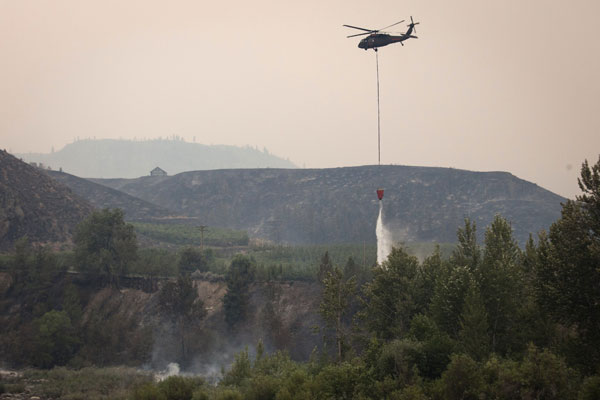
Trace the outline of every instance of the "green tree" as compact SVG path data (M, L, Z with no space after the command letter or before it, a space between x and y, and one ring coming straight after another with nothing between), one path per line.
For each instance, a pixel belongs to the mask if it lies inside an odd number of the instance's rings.
M600 207L600 159L591 168L586 160L582 165L579 185L583 194L576 197L576 201L568 200L562 207L561 218L551 225L548 236L541 234L538 246L539 263L537 267L536 284L538 301L555 320L563 324L576 329L579 343L574 346L580 352L577 356L579 364L586 365L591 371L600 364L600 284Z
M77 288L74 284L70 283L65 288L63 295L63 300L62 307L69 317L71 321L75 324L79 322L83 314L83 311L81 305L81 298L79 292Z
M465 222L464 228L459 228L457 234L458 244L452 255L452 260L455 265L465 266L469 267L470 271L472 272L476 270L481 260L481 251L477 243L476 230L476 223L468 218L465 218L464 222Z
M65 365L75 353L80 343L79 339L76 335L70 319L65 311L59 311L53 310L46 313L41 317L34 321L35 333L33 340L33 353L31 359L32 364L37 367L45 368L49 368L56 365Z
M137 257L137 242L133 226L125 223L123 211L119 209L105 209L94 212L77 227L74 238L76 262L80 271L88 272L101 275L110 284L118 285L118 276L126 273L128 267Z
M483 398L483 394L485 390L485 384L480 367L473 359L466 355L462 354L454 354L447 369L443 374L441 380L438 381L438 389L442 398L448 400L477 400Z
M356 278L353 276L346 280L340 268L336 266L333 269L323 281L324 286L319 311L327 326L335 331L335 338L337 358L338 362L342 362L346 343L346 338L344 322L344 317L350 310L349 306L356 291Z
M520 265L521 252L512 235L512 229L509 222L497 214L485 233L485 249L482 263L475 276L478 281L481 295L488 315L488 322L491 338L491 352L499 351L504 353L512 349L511 337L516 326L516 317L518 313L520 303L523 299L523 278Z
M436 267L437 273L428 279L429 285L424 287L432 291L430 295L431 303L429 309L431 315L439 327L454 338L456 338L460 329L460 317L468 288L481 263L481 250L477 243L475 222L467 218L464 221L464 227L457 230L458 243L448 263L442 263L439 255L434 254L428 262Z
M419 314L412 319L410 333L413 338L418 341L422 355L419 360L418 367L421 376L430 379L438 378L446 368L450 360L450 356L454 351L456 347L455 343L445 332L441 331L432 319L425 315Z
M442 267L437 277L429 311L438 326L452 337L456 338L460 329L460 319L465 299L466 294L473 276L468 266L457 266L452 263L448 263Z
M482 361L489 355L490 340L488 330L488 316L476 282L472 280L466 296L460 320L460 330L458 335L461 347L467 354L477 361Z
M362 271L360 267L356 262L352 256L350 256L344 266L343 270L343 274L344 278L349 279L353 277L358 280L361 275Z
M417 258L409 255L403 248L393 248L387 260L382 263L381 267L374 268L373 281L364 285L364 308L361 312L361 316L370 332L380 339L389 340L401 336L408 331L409 324L416 309L413 297L415 278L419 264Z
M12 277L15 287L21 289L27 285L32 277L31 268L32 248L27 236L26 235L15 241L15 252L9 265L9 271Z
M208 270L208 266L207 257L199 250L192 247L186 247L179 255L178 267L180 273L191 273L197 270L204 272Z
M358 398L362 398L360 391L362 382L365 378L365 372L361 365L347 362L334 365L329 365L323 368L315 378L315 386L318 391L317 395L311 398L336 399L348 400Z
M256 268L254 259L240 255L236 255L226 273L225 278L227 285L227 291L223 299L223 303L225 314L225 319L229 327L232 328L237 324L246 318L247 311L249 300L249 293L250 285L254 280Z
M417 313L426 313L434 295L435 291L435 283L439 275L447 263L442 260L440 249L438 245L436 245L434 252L424 260L417 270L414 301L417 308Z
M196 383L193 379L180 376L171 376L158 383L158 388L164 395L166 400L192 400L194 390Z
M321 260L317 274L317 277L319 282L323 282L323 281L333 269L333 265L329 256L329 254L327 250L322 257Z
M579 400L595 400L600 398L600 375L596 375L586 378L583 382L579 394Z
M520 382L522 386L520 390L522 398L531 399L552 399L557 400L575 398L577 382L578 380L575 371L568 367L564 361L546 349L541 351L534 346L530 345L520 366Z
M198 298L198 294L190 277L186 275L180 275L176 281L168 281L161 289L159 296L159 302L163 311L176 325L179 332L181 355L182 361L186 361L188 354L186 340L189 326L193 323L203 319L206 314L204 307L204 303Z
M234 355L235 360L231 368L223 377L220 383L225 386L241 386L252 377L252 366L248 352L248 348L246 346L245 350L238 353Z

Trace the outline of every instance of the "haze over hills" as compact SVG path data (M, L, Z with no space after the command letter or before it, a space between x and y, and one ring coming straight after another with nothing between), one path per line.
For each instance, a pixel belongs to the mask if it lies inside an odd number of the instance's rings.
M202 224L247 230L251 236L264 237L278 242L299 243L374 242L378 203L375 192L378 187L385 187L384 208L384 221L393 233L395 241L408 242L428 241L443 242L456 242L456 228L463 226L465 216L477 222L479 238L495 215L500 214L512 222L515 238L523 244L529 235L546 228L560 216L561 204L565 199L532 183L525 181L505 172L476 172L444 168L397 166L363 166L331 169L240 169L187 172L167 177L143 177L135 179L93 179L98 183L111 187L183 215L197 217Z
M89 139L76 141L55 152L49 154L41 153L28 153L15 155L28 162L42 163L56 170L60 169L80 177L109 178L135 178L149 175L151 170L158 166L170 175L192 170L204 170L230 168L297 168L292 162L271 154L265 149L261 151L255 148L220 145L207 145L186 142L176 137L172 139L161 139L140 141L105 139L97 140Z
M16 240L27 234L31 243L50 243L67 242L71 239L76 225L80 222L93 210L93 206L82 198L74 194L69 188L49 177L44 171L26 164L4 151L0 151L0 250L8 250L12 248Z

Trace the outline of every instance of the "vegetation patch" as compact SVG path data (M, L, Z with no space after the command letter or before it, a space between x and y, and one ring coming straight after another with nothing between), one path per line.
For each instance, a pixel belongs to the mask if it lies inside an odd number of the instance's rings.
M162 224L134 222L132 223L137 233L158 241L178 245L199 245L203 242L207 246L223 247L232 246L247 246L249 242L249 238L247 232L213 227L207 227L202 234L200 227L180 224Z

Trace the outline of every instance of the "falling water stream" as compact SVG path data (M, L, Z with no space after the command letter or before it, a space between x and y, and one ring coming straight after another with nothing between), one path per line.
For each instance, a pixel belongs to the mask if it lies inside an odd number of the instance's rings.
M391 251L392 245L392 241L391 236L388 230L384 227L382 219L383 219L383 201L379 201L379 214L376 225L377 247L377 262L380 266L387 258L387 257Z

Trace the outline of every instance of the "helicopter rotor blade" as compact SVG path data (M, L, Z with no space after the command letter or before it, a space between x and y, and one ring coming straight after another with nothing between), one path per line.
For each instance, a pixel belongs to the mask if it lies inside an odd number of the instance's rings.
M401 20L403 21L400 21L391 25L385 27L378 30L378 31L382 31L383 30L391 27L401 23L405 21L406 20Z
M360 30L366 31L370 33L375 32L378 30L367 29L359 27L348 25L344 25L342 26L347 27Z
M368 35L372 33L377 32L378 31L370 31L372 32L367 32L351 35L346 37L349 38L359 36Z

